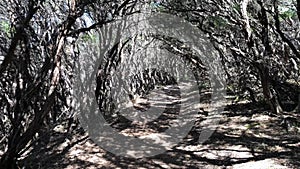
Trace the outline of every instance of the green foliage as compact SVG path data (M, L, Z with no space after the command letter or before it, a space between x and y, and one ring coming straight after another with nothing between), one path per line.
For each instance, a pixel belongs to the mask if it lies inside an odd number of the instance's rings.
M88 41L92 42L96 42L96 36L91 34L83 34L81 37L81 39L85 42L90 42Z
M292 18L297 16L295 15L297 15L295 10L293 9L289 9L280 13L280 17L283 19L287 19Z
M162 2L151 2L150 4L151 10L157 12L161 12L165 11L165 7L160 3Z
M241 11L241 7L240 4L236 3L234 3L232 7L233 7L233 9L239 12Z
M7 34L9 34L10 33L11 27L8 21L1 21L0 23L1 27L1 30Z
M215 28L223 28L227 26L228 25L226 20L219 16L210 16L208 19L209 22L212 23Z
M261 125L257 122L253 122L246 125L247 130L248 129L249 129L256 128L254 127Z
M226 27L227 25L227 21L221 17L217 16L215 17L214 18L214 24L217 25L215 26L219 28L222 27Z

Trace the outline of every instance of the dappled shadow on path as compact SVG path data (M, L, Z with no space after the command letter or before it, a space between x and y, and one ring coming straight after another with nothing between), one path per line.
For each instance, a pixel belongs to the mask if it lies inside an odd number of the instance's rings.
M203 144L198 144L198 138L202 127L200 122L206 117L202 115L195 124L195 126L180 144L163 154L152 157L136 159L117 156L102 149L91 141L86 139L86 136L75 135L66 142L66 137L61 136L62 140L57 139L47 145L48 148L43 151L34 153L23 160L23 164L31 167L28 168L210 168L292 168L296 168L300 165L299 161L300 153L300 141L299 132L287 133L281 125L281 119L271 116L267 113L267 109L258 105L251 105L251 103L241 103L243 104L232 106L228 106L222 114L222 119L216 132ZM31 163L26 163L26 161L31 161Z

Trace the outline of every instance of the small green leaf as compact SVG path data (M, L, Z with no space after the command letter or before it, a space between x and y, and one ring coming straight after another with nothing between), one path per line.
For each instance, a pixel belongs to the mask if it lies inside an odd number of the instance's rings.
M251 123L246 125L247 130L248 129L251 129L259 125L261 125L257 122L253 122Z

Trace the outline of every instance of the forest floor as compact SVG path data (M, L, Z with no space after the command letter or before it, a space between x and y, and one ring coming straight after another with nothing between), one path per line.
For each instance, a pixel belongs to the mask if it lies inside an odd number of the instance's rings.
M88 169L107 168L142 168L161 168L168 169L175 168L182 169L186 168L229 169L295 169L300 167L300 133L295 129L288 132L282 124L282 119L269 113L267 107L262 104L255 104L244 101L238 103L226 105L224 110L221 115L220 121L217 128L210 138L205 142L201 144L198 143L199 133L202 127L201 120L197 121L194 127L181 143L165 153L151 157L136 159L117 156L102 149L89 139L86 134L73 134L54 132L51 135L49 143L42 145L35 151L22 160L22 165L29 166L33 168L43 168L72 169L76 168L80 169L84 168ZM143 130L145 134L149 134L150 130ZM203 119L207 115L201 115L199 119ZM126 133L126 129L121 130ZM141 130L137 129L136 132Z

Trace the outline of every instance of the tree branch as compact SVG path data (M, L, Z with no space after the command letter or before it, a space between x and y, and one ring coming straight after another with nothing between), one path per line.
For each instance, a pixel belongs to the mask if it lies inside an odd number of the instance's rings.
M14 58L14 53L19 43L22 38L22 33L23 33L25 28L26 28L30 21L36 13L38 11L39 7L34 7L34 4L30 2L29 11L25 19L21 22L19 26L17 27L16 32L13 37L9 48L7 53L1 65L0 66L0 77L1 77L8 66Z
M279 12L278 7L277 0L274 1L275 13L274 17L276 30L277 31L284 42L286 42L296 56L296 57L300 59L300 54L294 44L287 38L283 32L280 27Z

